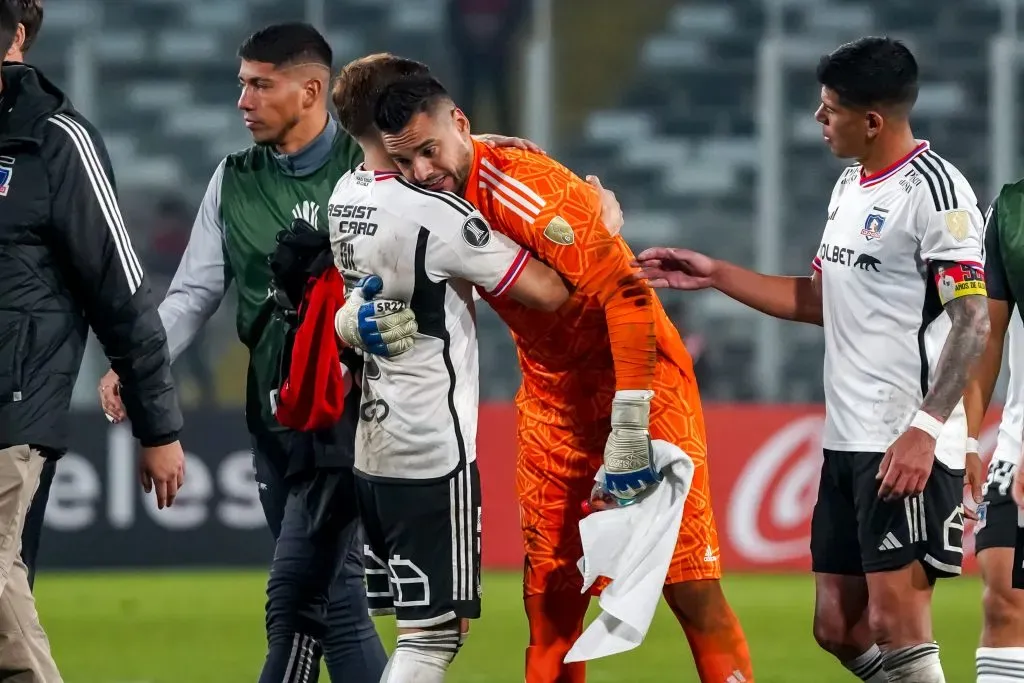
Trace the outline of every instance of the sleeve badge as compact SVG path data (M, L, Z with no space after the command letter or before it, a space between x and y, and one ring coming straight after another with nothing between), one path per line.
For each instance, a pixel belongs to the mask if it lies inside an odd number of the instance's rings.
M970 225L970 217L968 211L964 210L952 210L945 213L945 223L948 231L953 238L958 242L962 242L967 238Z

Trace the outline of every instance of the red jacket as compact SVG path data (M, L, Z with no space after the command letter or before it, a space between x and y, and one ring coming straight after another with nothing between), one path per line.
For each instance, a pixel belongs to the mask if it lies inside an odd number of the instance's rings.
M301 431L313 431L332 427L342 416L346 397L354 382L351 370L341 362L340 343L335 331L334 317L344 303L344 283L337 269L329 266L321 275L311 278L305 289L303 301L299 308L299 324L295 333L290 356L290 364L281 385L275 415L280 424L291 429Z

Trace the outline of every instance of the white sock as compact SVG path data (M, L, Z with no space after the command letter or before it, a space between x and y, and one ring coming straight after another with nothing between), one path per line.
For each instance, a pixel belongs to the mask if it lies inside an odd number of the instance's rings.
M982 647L977 649L976 656L977 683L1018 683L1024 680L1024 647L989 648Z
M883 668L883 656L877 645L873 645L870 649L854 659L843 663L843 666L853 673L857 678L868 683L887 683L889 679Z
M883 654L883 664L890 683L946 683L939 657L939 646L933 642L897 649Z
M379 683L444 683L447 670L457 651L459 642L458 631L425 631L399 635L396 647L381 678Z

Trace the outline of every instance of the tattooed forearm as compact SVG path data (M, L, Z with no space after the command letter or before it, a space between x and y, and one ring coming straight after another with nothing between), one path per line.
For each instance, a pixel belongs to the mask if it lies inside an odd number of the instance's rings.
M984 348L989 331L989 321L986 296L970 295L951 300L944 308L952 320L952 328L943 347L938 363L934 381L920 409L941 420L946 420L962 396L973 366Z

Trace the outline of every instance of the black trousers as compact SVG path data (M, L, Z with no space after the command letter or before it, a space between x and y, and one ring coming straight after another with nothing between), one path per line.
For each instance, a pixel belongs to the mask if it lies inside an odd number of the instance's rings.
M289 463L300 449L307 448L312 435L275 431L253 435L254 471L268 524L277 541L267 586L266 620L268 652L259 681L263 683L311 683L317 681L322 653L332 682L378 683L388 659L368 613L363 564L363 541L356 500L354 479L351 468L319 468L285 477Z

